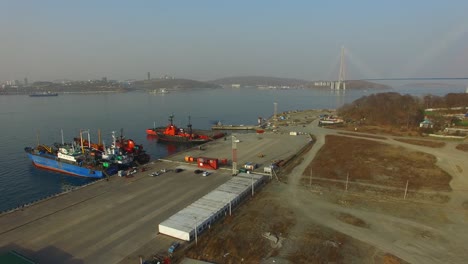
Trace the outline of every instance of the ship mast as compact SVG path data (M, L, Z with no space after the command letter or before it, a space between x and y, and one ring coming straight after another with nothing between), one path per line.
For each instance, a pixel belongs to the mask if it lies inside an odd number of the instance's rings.
M189 114L188 119L188 125L187 125L190 136L191 139L192 136L192 126L191 121L191 117Z
M172 113L169 117L170 124L172 127L173 123L174 113L173 115Z

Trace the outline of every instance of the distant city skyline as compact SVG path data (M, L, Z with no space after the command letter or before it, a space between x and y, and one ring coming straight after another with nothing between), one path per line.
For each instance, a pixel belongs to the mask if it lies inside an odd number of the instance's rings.
M205 81L234 76L269 76L310 80L329 80L338 77L340 49L343 45L346 50L346 66L348 79L407 77L466 77L468 65L468 18L466 14L468 2L455 0L447 2L431 0L427 1L275 1L140 1L136 2L118 1L19 1L8 0L0 2L0 82L9 80L50 81L59 79L82 80L101 80L104 76L109 80L143 79L161 77L165 75Z

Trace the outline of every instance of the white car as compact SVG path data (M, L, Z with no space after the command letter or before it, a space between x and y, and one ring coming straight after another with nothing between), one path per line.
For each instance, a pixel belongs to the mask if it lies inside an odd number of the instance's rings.
M202 175L202 176L206 176L205 177L211 174L210 172L206 171L204 171Z
M148 175L154 177L161 175L160 174L159 172L154 172Z

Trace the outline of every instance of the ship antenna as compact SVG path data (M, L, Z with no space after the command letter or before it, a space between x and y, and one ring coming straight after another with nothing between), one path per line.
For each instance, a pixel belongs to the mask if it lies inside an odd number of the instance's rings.
M173 123L174 114L171 114L169 118L170 124L172 127Z
M82 131L80 128L80 137L81 147L82 153L84 153L83 138Z
M188 119L188 125L187 126L189 131L190 137L192 134L192 126L191 121L191 117L189 114Z
M112 131L113 146L114 149L116 145L116 142L115 131Z
M41 145L40 144L40 132L38 128L36 136L37 138L37 146Z

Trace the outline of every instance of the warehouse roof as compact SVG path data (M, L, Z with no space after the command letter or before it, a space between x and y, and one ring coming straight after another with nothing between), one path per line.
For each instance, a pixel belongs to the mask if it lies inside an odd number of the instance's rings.
M161 223L160 225L178 230L183 232L190 233L194 230L195 225L199 226L206 221L219 212L224 208L229 208L229 203L233 201L244 193L251 191L252 180L256 184L265 176L261 175L241 173L236 176L231 178L228 182L224 183L214 190L180 211Z

